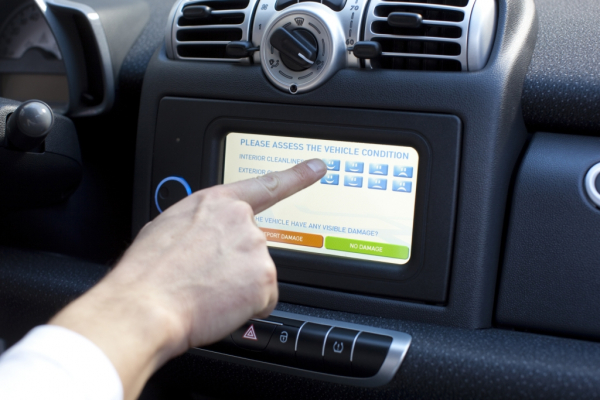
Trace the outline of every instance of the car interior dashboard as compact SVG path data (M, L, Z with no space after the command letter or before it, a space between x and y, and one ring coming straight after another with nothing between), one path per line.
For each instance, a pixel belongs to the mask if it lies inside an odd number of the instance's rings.
M255 216L277 268L280 301L270 317L250 320L220 342L187 351L161 368L146 385L140 399L356 399L507 398L529 399L600 398L600 63L600 6L589 0L0 0L0 353L99 281L115 264L143 226L195 191L280 171L314 157L324 160L328 173L314 185Z

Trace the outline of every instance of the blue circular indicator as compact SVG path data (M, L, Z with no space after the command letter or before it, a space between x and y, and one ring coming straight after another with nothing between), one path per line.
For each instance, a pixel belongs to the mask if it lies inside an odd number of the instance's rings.
M163 184L170 181L174 181L180 183L185 189L188 196L192 194L192 191L190 186L185 179L184 179L180 177L172 176L164 179L159 183L156 189L155 194L155 204L159 212L162 213L163 211L160 206L158 200L159 192Z

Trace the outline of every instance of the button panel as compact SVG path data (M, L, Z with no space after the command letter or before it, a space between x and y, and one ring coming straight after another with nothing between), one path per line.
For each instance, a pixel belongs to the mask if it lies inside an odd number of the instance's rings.
M274 311L272 316L264 320L251 320L234 332L225 340L203 349L192 349L191 352L219 358L224 357L230 361L237 362L244 359L248 362L260 362L257 366L270 365L286 369L284 372L342 383L363 386L376 386L385 384L390 381L400 365L410 345L411 337L405 333L346 323Z

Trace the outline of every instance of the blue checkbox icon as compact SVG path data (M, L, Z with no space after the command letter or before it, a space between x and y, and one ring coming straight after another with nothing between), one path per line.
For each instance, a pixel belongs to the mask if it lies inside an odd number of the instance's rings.
M360 176L348 176L348 175L344 177L344 186L361 188L363 185L363 178Z
M387 176L388 174L388 165L384 164L371 163L369 166L369 174Z
M326 164L328 170L331 171L339 171L340 169L340 160L326 159L321 160Z
M382 190L386 190L387 188L387 179L375 178L369 178L368 183L368 188L371 189Z
M356 173L363 173L364 169L364 162L346 161L345 164L345 172Z
M393 182L392 189L393 191L398 192L411 193L412 191L412 182L408 181L404 181L394 180Z
M399 166L394 166L394 176L397 177L412 178L413 176L413 167Z
M337 174L331 174L329 173L323 177L320 182L321 184L330 185L339 185L339 175Z

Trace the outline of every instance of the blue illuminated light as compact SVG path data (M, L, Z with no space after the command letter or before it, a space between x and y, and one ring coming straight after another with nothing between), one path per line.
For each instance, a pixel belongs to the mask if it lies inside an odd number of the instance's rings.
M164 211L160 208L158 201L158 194L163 184L169 181L175 181L181 184L185 189L188 196L192 194L192 191L190 186L185 179L184 179L180 177L172 176L164 179L159 183L155 192L155 204L160 214Z

